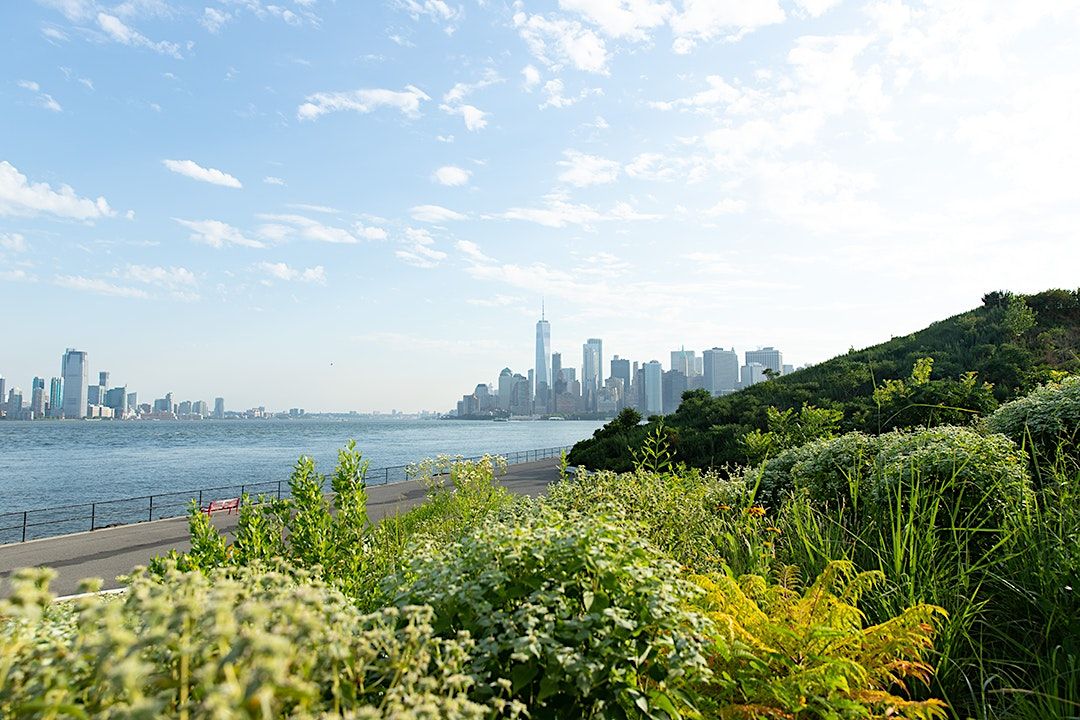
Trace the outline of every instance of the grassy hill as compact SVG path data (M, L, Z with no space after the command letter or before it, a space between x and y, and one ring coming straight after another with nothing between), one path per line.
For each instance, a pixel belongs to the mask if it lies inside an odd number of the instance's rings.
M874 434L897 428L970 423L1060 373L1080 373L1080 291L1051 290L1027 296L995 291L985 296L981 307L932 324L920 331L869 348L854 350L822 363L716 399L704 391L687 391L677 412L662 419L675 460L692 466L720 468L749 461L743 437L754 430L766 430L768 408L800 410L805 404L840 411L839 431L858 430ZM596 469L627 470L634 464L629 448L638 448L659 421L653 417L648 425L638 425L632 415L623 415L574 447L569 462ZM912 379L913 368L922 357L934 360L929 377Z

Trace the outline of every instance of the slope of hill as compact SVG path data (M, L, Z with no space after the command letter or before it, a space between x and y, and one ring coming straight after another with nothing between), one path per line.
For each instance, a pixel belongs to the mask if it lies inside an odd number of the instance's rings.
M1060 373L1080 373L1080 291L1051 290L1027 296L995 291L985 296L981 307L933 324L918 332L858 351L854 350L825 362L716 399L703 390L687 391L677 412L662 419L675 460L694 467L722 467L748 461L742 438L754 429L765 430L768 407L799 410L805 404L842 411L840 429L878 433L899 427L968 424ZM623 416L597 431L593 437L577 444L569 456L570 463L596 469L629 470L633 464L630 448L638 448L658 421L638 426L631 416ZM917 362L924 357L934 360L929 376L911 377Z

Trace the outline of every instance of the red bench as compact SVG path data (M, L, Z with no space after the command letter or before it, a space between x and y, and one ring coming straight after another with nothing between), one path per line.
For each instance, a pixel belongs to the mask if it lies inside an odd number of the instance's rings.
M202 508L202 512L206 513L209 517L214 511L226 511L230 514L237 512L239 508L240 498L229 498L231 499L215 500L210 502L206 507Z

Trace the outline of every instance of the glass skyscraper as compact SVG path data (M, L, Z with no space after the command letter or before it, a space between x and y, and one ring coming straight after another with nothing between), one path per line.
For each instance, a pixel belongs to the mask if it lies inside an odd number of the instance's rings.
M542 319L536 323L535 366L534 380L535 384L535 400L538 411L542 412L547 410L550 403L550 392L553 386L552 377L550 337L550 323L544 319L542 314Z
M70 419L84 419L87 413L88 381L88 356L86 352L69 349L65 352L62 361L63 395L62 405L64 417Z

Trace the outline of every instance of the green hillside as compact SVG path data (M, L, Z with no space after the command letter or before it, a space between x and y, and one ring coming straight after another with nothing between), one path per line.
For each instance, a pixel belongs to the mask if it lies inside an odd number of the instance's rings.
M675 460L694 467L722 467L750 461L743 437L754 430L767 430L768 408L797 411L805 405L840 411L838 431L858 430L874 434L897 428L970 423L1062 372L1080 373L1080 291L1050 290L1027 296L995 291L985 296L981 307L933 324L923 330L862 350L855 350L809 368L715 399L703 390L687 392L677 412L662 419ZM657 423L655 418L647 425L638 425L632 413L626 413L574 447L569 462L595 469L628 470L634 463L629 448L638 448ZM917 362L926 357L933 360L930 376L911 377Z

